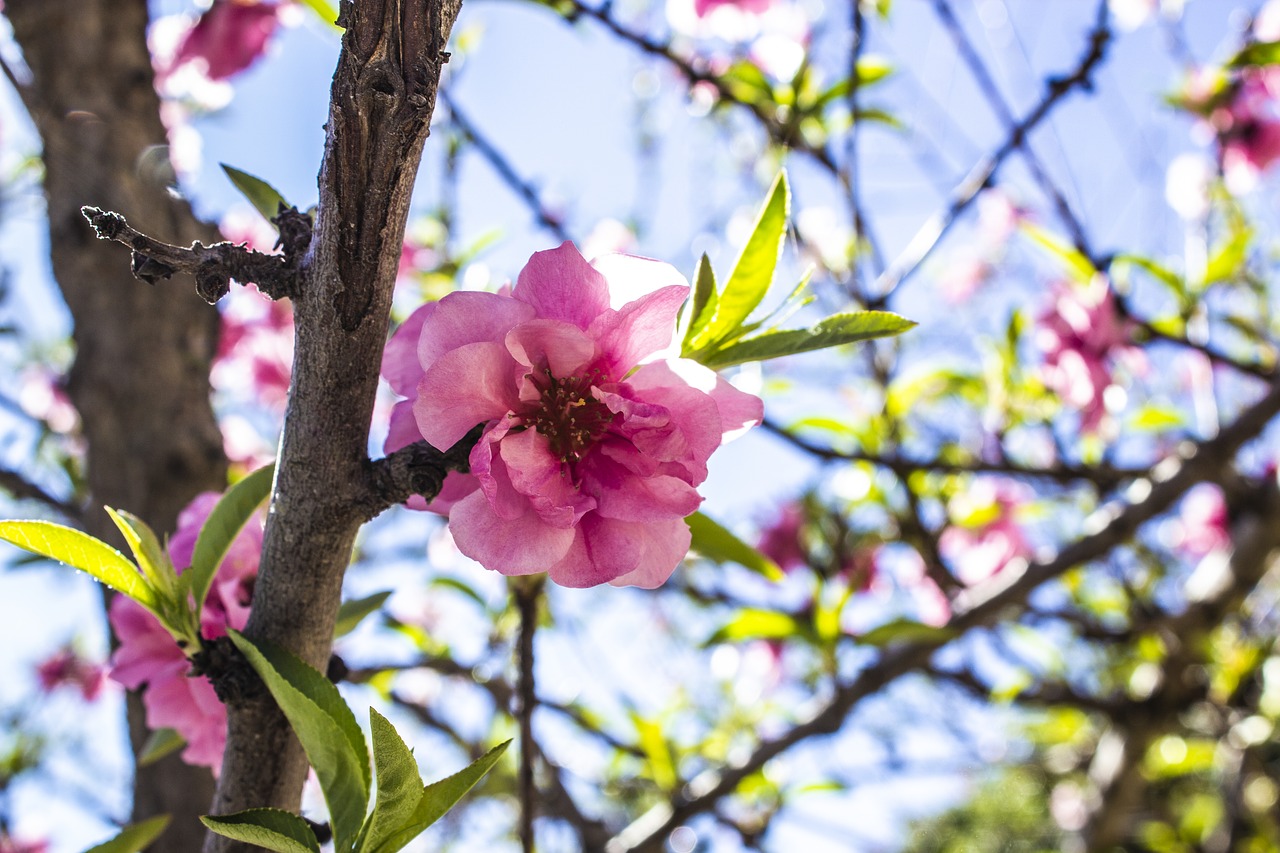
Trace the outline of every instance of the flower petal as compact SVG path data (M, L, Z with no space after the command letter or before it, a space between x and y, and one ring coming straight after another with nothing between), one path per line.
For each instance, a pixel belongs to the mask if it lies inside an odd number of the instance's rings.
M390 413L388 433L383 446L384 453L389 454L423 439L415 418L413 400L401 400L394 405Z
M621 310L603 315L592 324L591 331L598 341L604 360L603 368L606 375L620 377L645 358L664 349L671 344L680 307L688 296L689 287L684 284L662 288L625 305Z
M641 550L634 546L637 524L604 518L594 512L583 517L582 521L571 530L574 534L571 545L562 559L548 569L551 580L563 586L578 588L588 587L611 581L636 569L640 564Z
M575 375L595 355L596 345L590 337L575 325L563 321L537 319L516 326L505 337L506 347L515 360L525 366L541 369L549 369L554 377L563 379Z
M533 429L528 429L518 433L508 433L499 446L507 474L514 489L527 497L530 504L545 523L557 527L570 527L577 523L584 514L596 507L596 500L582 492L570 478L568 467L553 455L547 438Z
M610 581L613 586L635 586L647 589L656 588L664 584L687 553L691 543L691 531L683 519L674 519L668 522L639 524L634 525L633 541L643 552L639 563L635 569Z
M703 500L693 486L677 477L667 475L639 476L604 454L593 454L580 464L578 470L582 478L582 489L598 501L598 514L608 518L628 521L653 522L681 519L696 511Z
M481 342L500 342L514 326L533 318L534 313L528 305L506 296L486 292L458 291L444 296L437 304L437 308L425 321L418 340L417 357L423 369L429 369L445 354L466 345Z
M575 538L575 528L559 528L545 524L535 512L531 511L516 519L504 519L494 513L483 492L477 491L457 502L450 511L449 527L459 551L485 567L507 575L518 575L542 572L562 559Z
M514 379L518 366L500 342L479 342L461 346L442 355L425 373L419 386L414 412L421 434L433 447L446 451L478 424L501 417L520 405Z
M423 370L418 354L418 348L424 323L436 310L440 303L432 302L419 307L396 329L385 346L381 371L382 375L399 396L414 398Z
M610 292L605 277L588 264L571 242L567 241L555 249L535 253L520 273L512 297L534 307L537 318L562 320L586 330L594 319L610 307Z
M610 253L594 258L590 265L607 279L611 308L618 309L668 287L682 287L687 296L690 283L673 265L657 260L620 253ZM675 318L674 313L671 318L673 327Z

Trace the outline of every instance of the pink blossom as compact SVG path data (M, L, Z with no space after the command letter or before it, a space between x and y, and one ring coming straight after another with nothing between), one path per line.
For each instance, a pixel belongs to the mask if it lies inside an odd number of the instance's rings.
M797 501L786 504L780 509L774 523L763 531L757 545L759 552L774 561L783 572L789 573L808 564L809 560L807 551L801 539L806 520L806 516L803 504Z
M272 301L256 291L245 288L236 290L224 301L221 335L211 377L214 388L242 393L273 410L284 410L290 384L293 355L293 318L291 305L284 300Z
M716 9L722 7L730 7L749 14L762 14L771 7L776 0L694 0L694 11L699 18L706 17Z
M450 529L459 550L486 567L511 576L545 571L561 586L585 587L607 582L653 588L664 582L687 551L691 536L683 519L702 503L695 487L706 478L708 456L728 437L760 421L763 404L697 363L684 359L648 360L670 344L679 307L688 294L688 283L668 264L624 255L607 255L588 264L569 242L533 255L509 293L455 292L416 311L388 343L382 371L394 390L406 398L393 411L386 447L391 450L422 437L437 449L449 448L480 423L484 432L469 456L471 474L451 476L431 509L448 512Z
M947 527L939 538L939 551L951 565L955 576L966 585L978 583L1003 570L1014 558L1030 556L1031 548L1015 519L1018 509L1029 497L1025 488L1010 481L983 479L975 482L971 490L953 503L953 512L966 517L959 524Z
M172 67L193 63L210 79L215 81L224 80L246 69L262 56L279 23L280 3L254 0L216 0L179 42Z
M63 379L45 366L33 365L23 372L21 385L17 399L24 412L43 423L54 433L67 434L76 431L80 423L79 416L65 390Z
M109 618L120 644L112 658L111 678L133 691L145 686L143 701L150 729L173 728L188 742L181 756L188 764L210 766L216 774L220 767L226 734L226 712L206 678L189 677L190 663L169 634L151 614L124 596L115 596L110 607ZM212 583L201 616L201 634L209 640L225 635L227 627L242 629L248 619L262 543L262 518L249 521L230 547ZM199 531L220 496L211 492L198 495L179 516L177 529L169 542L169 553L179 573L189 567Z
M0 832L0 853L47 853L50 844L45 840L20 839Z
M1182 501L1174 529L1174 547L1191 558L1198 559L1213 551L1228 548L1231 542L1226 504L1220 488L1210 484L1198 484L1188 491Z
M944 592L928 574L923 558L916 551L909 551L905 556L894 563L895 575L899 585L910 597L915 607L917 620L923 624L935 627L945 626L949 621L952 614L950 602Z
M1280 116L1277 112L1275 95L1268 84L1269 79L1262 70L1246 69L1228 104L1211 112L1210 122L1217 132L1224 179L1228 189L1234 193L1244 193L1253 189L1262 173L1280 158Z
M1037 342L1045 354L1044 376L1046 384L1066 402L1080 410L1082 417L1081 430L1096 433L1106 414L1104 392L1112 383L1111 364L1116 358L1125 357L1132 361L1140 361L1140 352L1129 345L1131 324L1119 316L1107 278L1098 275L1086 286L1063 285L1057 286L1052 305L1037 320Z
M62 686L72 686L79 690L85 701L94 701L100 694L106 679L106 668L101 664L92 662L79 655L73 648L62 648L37 666L36 673L40 687L46 694Z

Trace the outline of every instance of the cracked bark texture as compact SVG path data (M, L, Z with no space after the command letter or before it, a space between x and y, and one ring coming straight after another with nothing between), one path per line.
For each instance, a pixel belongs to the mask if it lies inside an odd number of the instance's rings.
M369 427L410 198L435 100L446 42L461 0L361 0L343 4L341 23L347 28L333 83L315 229L295 299L296 351L292 386L252 612L244 632L251 640L274 640L323 672L328 659L344 574L363 515L359 498L367 491ZM263 806L297 809L307 765L287 723L266 694L229 703L228 743L213 811L222 814ZM249 850L249 846L210 834L204 848L207 853Z
M77 356L68 381L68 394L83 417L90 496L89 532L115 542L117 534L100 508L104 504L129 509L160 531L173 531L178 511L200 491L225 487L226 464L209 400L209 370L218 336L218 314L188 287L152 288L133 279L121 248L98 240L78 211L86 203L124 212L146 233L176 243L217 240L216 231L197 222L186 205L173 199L165 188L166 143L145 39L147 0L8 0L3 6L30 72L30 80L19 80L19 92L42 140L52 270L73 318ZM134 819L165 812L176 816L173 825L151 849L157 853L186 853L199 847L204 831L194 816L207 811L214 783L207 769L184 766L175 755L138 771L135 788ZM145 737L140 704L133 695L128 702L131 739L136 749Z

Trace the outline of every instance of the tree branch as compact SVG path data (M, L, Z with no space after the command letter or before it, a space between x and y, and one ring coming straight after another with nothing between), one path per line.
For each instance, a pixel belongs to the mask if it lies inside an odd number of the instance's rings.
M392 506L403 503L413 496L421 496L429 502L437 496L449 472L467 473L469 469L469 454L484 429L480 424L448 450L441 452L423 440L406 446L381 459L367 463L364 491L353 498L362 511L365 519L370 520Z

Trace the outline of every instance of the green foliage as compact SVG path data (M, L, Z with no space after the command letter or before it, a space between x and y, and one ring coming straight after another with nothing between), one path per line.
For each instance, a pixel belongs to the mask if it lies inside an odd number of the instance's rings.
M955 637L955 631L944 627L936 627L905 619L896 619L877 627L857 637L859 643L871 646L886 646L901 643L940 645Z
M342 637L356 628L365 618L378 610L393 593L389 591L382 591L359 599L343 602L340 607L334 631L334 638Z
M221 167L232 183L259 213L270 222L277 215L282 205L286 209L291 206L272 185L255 176L223 163ZM311 2L326 5L323 0L311 0Z
M1280 42L1253 42L1242 49L1227 63L1227 67L1235 69L1250 67L1266 66L1280 64Z
M166 829L170 821L169 815L159 815L152 818L126 826L114 837L89 849L85 853L140 853Z
M1000 771L982 785L968 802L937 817L916 823L904 848L904 853L1047 853L1062 849L1059 831L1049 811L1049 786L1046 779L1037 769L1029 767L1012 767Z
M209 829L222 836L252 844L279 853L319 853L320 846L311 828L303 818L286 811L270 808L258 808L223 816L202 816L201 820Z
M790 193L785 172L779 172L757 217L752 232L722 290L717 288L715 275L706 256L701 257L694 275L694 289L681 354L714 369L812 351L865 340L895 335L914 327L915 323L892 313L875 311L839 313L825 318L809 328L781 329L775 325L806 302L807 275L793 290L771 317L755 322L747 322L770 290L783 249L790 206ZM768 320L776 318L774 326L756 333Z
M378 789L372 812L367 815L373 778L363 734L337 689L325 676L286 650L270 643L254 644L238 632L229 629L229 636L264 682L289 721L319 779L329 811L337 853L395 853L442 816L488 772L510 742L504 742L455 775L422 788L414 756L388 721L371 708L370 717ZM319 849L309 832L303 836L298 828L306 823L290 813L266 809L255 809L234 815L202 818L212 831L285 853Z
M251 516L270 495L274 473L274 465L268 465L253 472L228 489L215 506L199 533L192 555L192 565L182 576L182 581L193 597L197 612L201 609L214 576L231 545Z
M136 761L139 766L147 766L187 745L185 739L176 731L170 727L152 730L142 748L138 753Z
M707 559L717 563L735 562L775 582L784 576L776 563L742 540L717 522L699 511L685 518L692 535L691 549Z

